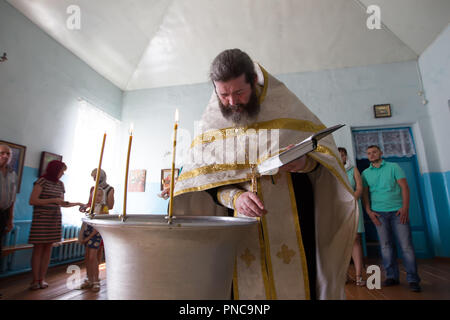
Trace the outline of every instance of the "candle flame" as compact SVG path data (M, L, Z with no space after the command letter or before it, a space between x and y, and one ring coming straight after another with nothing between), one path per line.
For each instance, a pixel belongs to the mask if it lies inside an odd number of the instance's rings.
M179 120L179 113L178 109L176 109L175 114L175 122L178 122Z
M129 132L131 136L133 133L134 125L135 124L131 123Z

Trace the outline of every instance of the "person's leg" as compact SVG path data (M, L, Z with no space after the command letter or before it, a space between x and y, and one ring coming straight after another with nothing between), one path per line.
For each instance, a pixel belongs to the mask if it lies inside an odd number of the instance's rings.
M98 273L99 275L98 268L98 264L99 266L98 259L98 249L90 249L91 251L90 260L89 265L90 263L91 280L94 284L94 282L98 282Z
M93 281L92 262L92 255L96 254L96 250L89 247L87 247L86 250L86 264L87 278L90 283L94 282Z
M97 253L97 259L99 264L101 264L103 259L103 245L102 242L98 250L97 251L98 255Z
M48 244L43 244L43 246L39 270L39 279L41 287L41 288L45 288L49 286L48 285L45 281L45 279L50 262L50 261L53 245L52 243L46 243Z
M88 269L88 247L89 246L85 245L84 263L85 264L86 272L86 276L84 282L90 281L89 280L88 274L89 276Z
M381 225L376 227L379 238L382 258L383 264L386 274L386 279L392 279L398 282L399 276L398 267L396 259L397 259L397 255L395 249L390 221L392 213L390 212L376 212L380 214L380 219Z
M92 277L90 280L92 281L92 291L97 292L100 290L99 274L99 270L98 253L99 248L93 248L89 250L91 250L90 259L89 266L90 264L90 270Z
M90 260L91 249L90 249L87 244L85 247L85 257L84 262L86 270L86 277L83 281L79 286L78 289L88 289L92 287L91 277L92 277L91 273Z
M363 253L361 243L361 235L362 234L358 233L355 240L353 247L352 253L352 257L354 264L355 268L356 282L357 285L364 285L364 281L362 279L363 259Z
M412 240L411 231L409 223L403 224L400 221L400 215L394 217L392 224L393 228L395 234L400 247L402 251L403 259L403 264L406 270L407 274L407 280L409 283L413 282L420 283L420 277L418 276L416 259L413 245Z
M41 256L45 245L43 244L34 244L32 254L31 262L32 274L33 278L30 289L31 288L36 288L35 284L36 285L38 285L40 277ZM36 287L39 288L39 286Z
M2 251L3 237L5 233L6 235L5 229L6 231L6 227L8 215L7 215L6 211L4 211L0 210L0 260L1 258Z

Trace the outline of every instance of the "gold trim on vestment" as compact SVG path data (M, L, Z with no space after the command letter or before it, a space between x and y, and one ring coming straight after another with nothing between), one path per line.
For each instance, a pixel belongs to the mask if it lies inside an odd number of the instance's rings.
M266 218L265 216L261 216L261 234L262 240L264 244L265 250L265 254L266 256L264 261L267 269L267 274L269 279L268 283L270 291L270 299L275 300L277 299L277 296L275 288L274 278L272 264L271 259L270 246L269 235ZM261 185L260 183L260 179L258 179L257 187L258 191L257 194L261 201L264 203Z
M259 104L261 105L263 102L266 96L267 91L268 87L268 77L269 77L268 73L262 66L258 64L263 74L264 80L264 84L262 92L260 96L259 97Z
M251 164L212 164L188 171L183 173L179 176L177 180L180 181L196 177L196 176L218 172L222 171L233 170L241 170L250 169ZM345 173L342 163L338 159L336 155L328 148L322 145L318 145L315 151L321 153L329 155L334 157ZM275 155L266 155L265 157L257 159L257 164L259 164L271 156ZM280 149L278 153L281 153L285 149Z
M292 177L289 172L287 175L287 180L290 196L291 203L294 222L294 226L296 231L297 240L300 253L301 262L303 270L303 276L305 291L306 299L311 301L309 282L309 276L307 267L306 256L303 244L301 230L300 222L299 221L298 210L296 202L295 194L293 186Z
M329 155L335 158L338 164L343 171L343 172L347 172L346 171L343 165L341 158L334 154L328 147L325 146L318 143L317 148L315 151L321 153Z
M212 165L198 168L185 173L186 177L180 179L183 175L180 176L179 181L205 174L213 173L219 171L234 170L232 169L241 170L250 169L250 164L222 164L220 165ZM175 193L174 196L189 192L198 191L203 191L215 187L237 183L245 182L251 180L248 178L241 178L243 179L238 179L218 182L204 185L199 187L194 187L186 189L181 190ZM354 192L350 186L346 184L344 180L340 174L336 171L334 167L329 166L312 152L308 154L308 155L321 164L333 173L338 179L346 188L350 193L354 195ZM334 156L333 153L327 148L323 146L318 146L317 152ZM214 170L215 167L219 170ZM338 164L339 162L342 167L342 165L338 160Z
M198 187L194 187L181 190L175 193L174 196L176 196L184 193L198 191L202 191L213 188L225 185L234 184L245 182L249 180L248 178L242 178L244 179L239 179L224 181L217 182L208 184Z
M334 167L330 166L325 162L323 161L318 157L311 153L310 156L315 159L315 160L321 164L331 172L333 173L335 177L337 177L340 182L344 185L348 192L349 191L354 197L354 192L350 186L346 184L342 176L336 171Z
M201 175L213 173L221 171L234 170L241 170L250 169L251 164L212 164L182 173L178 178L178 181L182 181L188 179ZM336 155L328 148L322 145L318 145L315 151L321 153L329 155L335 158L338 163L343 171L345 172L342 163L338 159ZM257 160L257 164L259 164L271 156L267 155L266 156ZM278 153L280 153L285 149L280 149Z
M241 191L237 191L233 197L232 203L233 207L233 209L237 210L236 209L236 201L238 197L244 193L246 192L242 190Z
M209 165L197 168L181 174L178 179L178 181L182 181L188 179L196 177L196 176L208 174L222 171L233 170L241 170L250 169L251 165L249 164L211 164L213 165Z
M263 279L266 297L267 300L271 300L272 298L270 285L269 280L267 267L266 260L266 251L263 234L262 220L258 217L258 235L260 247L260 258L261 272Z
M280 129L293 130L307 132L313 132L315 133L326 128L323 124L316 124L310 121L290 118L280 118L276 119L255 123L245 127L230 127L214 130L207 131L195 137L191 144L191 149L198 144L210 143L218 140L222 140L228 138L233 138L238 136L245 135L245 132L250 129L259 130L266 129L264 130Z
M271 297L269 284L265 260L265 248L262 233L261 218L257 217L258 224L257 229L258 227L258 234L260 249L260 260L261 272L264 284L266 298L268 301ZM237 300L239 299L238 286L238 281L237 260L236 256L235 271L233 277L233 285L234 285L233 289L235 292L234 299ZM234 210L234 217L237 217L237 210Z

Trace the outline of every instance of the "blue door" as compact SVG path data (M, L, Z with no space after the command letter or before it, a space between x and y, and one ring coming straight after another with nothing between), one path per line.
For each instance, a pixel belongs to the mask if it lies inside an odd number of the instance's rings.
M397 163L404 170L410 191L410 208L409 213L413 244L417 258L430 258L434 256L430 244L426 222L423 202L421 196L419 178L419 172L418 163L416 155L401 157L396 157L390 156L386 157L382 156L384 160ZM380 257L378 237L375 227L364 209L365 241L365 246L364 250L368 257ZM367 159L357 159L357 167L361 172L368 168L370 163ZM398 255L401 259L401 251L398 249ZM354 135L359 131L353 131ZM388 129L391 131L396 129Z

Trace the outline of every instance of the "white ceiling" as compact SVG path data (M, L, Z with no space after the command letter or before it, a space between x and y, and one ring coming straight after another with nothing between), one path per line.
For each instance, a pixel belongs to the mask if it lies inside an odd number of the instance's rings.
M450 0L187 0L6 0L47 33L102 75L123 90L131 90L206 82L208 78L208 68L213 58L221 51L228 48L241 48L273 74L312 71L414 60L426 49L450 21ZM381 6L382 30L369 30L365 24L369 16L366 12L366 7L373 4ZM81 11L81 30L69 30L65 24L70 15L66 11L69 5L78 5Z

